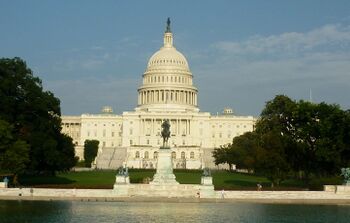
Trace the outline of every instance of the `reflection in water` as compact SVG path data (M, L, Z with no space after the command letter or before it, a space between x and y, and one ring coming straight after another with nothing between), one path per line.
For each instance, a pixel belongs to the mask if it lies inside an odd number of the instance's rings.
M349 222L350 216L350 206L306 205L289 205L267 204L241 203L172 203L150 202L146 203L140 202L99 202L41 201L0 201L0 223L23 222L93 222L200 222L281 222Z
M51 202L47 201L0 201L0 222L5 223L17 222L15 223L24 222L68 222L72 219L71 206L72 206L70 202L60 201Z

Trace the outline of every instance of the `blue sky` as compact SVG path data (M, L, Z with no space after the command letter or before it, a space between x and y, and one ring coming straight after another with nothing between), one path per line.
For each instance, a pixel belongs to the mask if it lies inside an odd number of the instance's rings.
M171 17L175 47L187 57L194 77L194 84L199 88L199 104L201 111L219 112L226 106L232 107L238 115L259 115L266 101L270 100L277 94L285 94L294 99L309 99L309 93L312 88L312 98L314 102L338 103L345 109L350 109L350 0L322 1L271 1L198 1L155 1L82 1L33 1L0 0L0 57L22 57L42 81L45 89L52 91L61 101L62 113L68 115L86 113L98 113L103 105L111 105L117 113L135 109L137 102L137 89L139 85L149 57L161 47L166 18Z

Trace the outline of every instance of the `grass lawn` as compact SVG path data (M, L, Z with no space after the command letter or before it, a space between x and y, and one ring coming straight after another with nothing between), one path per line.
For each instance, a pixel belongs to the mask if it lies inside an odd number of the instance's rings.
M20 176L19 179L21 185L27 187L72 188L88 188L109 189L113 188L117 171L107 170L103 171L70 172L60 173L55 176ZM256 190L257 183L263 184L263 190L303 190L308 189L302 181L290 180L285 181L278 187L270 188L271 182L264 177L249 174L226 172L228 171L213 171L212 173L214 186L216 190ZM174 170L177 181L182 184L200 184L202 171L198 170ZM143 170L129 169L130 179L131 183L144 183L146 178L151 179L155 173L155 170ZM341 184L341 179L336 177L334 178L326 178L311 180L309 188L313 190L322 190L322 184Z

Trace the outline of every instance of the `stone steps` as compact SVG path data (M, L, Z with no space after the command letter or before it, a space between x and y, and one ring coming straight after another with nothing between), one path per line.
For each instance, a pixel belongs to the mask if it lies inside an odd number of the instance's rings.
M96 159L96 165L97 169L116 169L123 165L123 162L125 162L126 158L127 151L126 148L120 147L104 147L100 153L98 155Z

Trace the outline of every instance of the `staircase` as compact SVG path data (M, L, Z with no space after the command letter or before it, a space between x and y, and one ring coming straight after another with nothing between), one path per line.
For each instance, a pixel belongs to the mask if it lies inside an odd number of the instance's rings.
M121 166L124 164L122 163L126 161L127 151L127 149L122 147L103 147L102 152L98 153L98 155L96 159L96 168L99 169L116 169Z

